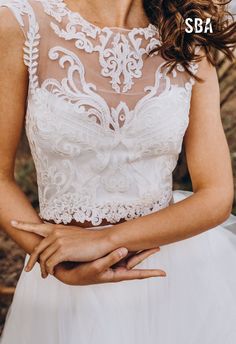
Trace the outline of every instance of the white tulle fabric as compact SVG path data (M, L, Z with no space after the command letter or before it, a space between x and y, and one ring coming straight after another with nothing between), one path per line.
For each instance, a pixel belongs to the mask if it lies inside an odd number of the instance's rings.
M123 29L119 28L100 28L87 21L77 12L71 11L63 0L0 0L0 6L9 8L9 14L13 14L25 37L23 60L29 71L29 88L26 118L26 131L37 172L40 209L40 216L44 219L66 224L74 220L81 222L90 221L97 226L105 219L114 224L123 218L128 220L157 211L190 195L192 192L172 191L172 174L182 147L183 138L189 122L189 112L192 88L194 81L179 64L169 75L164 59L157 53L148 57L149 50L162 43L157 29L151 24L144 28ZM41 279L38 265L31 273L22 272L6 322L1 344L183 344L235 344L236 340L236 235L236 220L232 214L226 222L202 234L187 240L162 247L160 251L139 265L144 268L161 268L167 271L167 278L73 287L62 284L53 277ZM192 63L191 67L193 74L198 72L198 64Z
M235 344L236 340L236 274L236 220L232 215L226 222L204 233L183 241L161 247L160 252L156 253L137 266L141 268L163 268L167 273L167 277L96 285L82 286L69 286L61 283L51 276L44 281L41 277L38 264L31 273L22 272L11 307L8 314L1 344L121 344ZM192 193L179 190L173 192L173 198L176 203ZM96 230L103 229L99 225Z

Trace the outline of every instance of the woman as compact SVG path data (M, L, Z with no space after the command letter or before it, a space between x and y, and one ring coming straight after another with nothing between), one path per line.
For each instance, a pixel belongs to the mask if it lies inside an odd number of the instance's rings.
M229 152L220 117L218 80L214 64L213 47L232 57L231 48L235 42L235 24L230 24L224 6L210 1L180 1L98 0L94 1L58 0L1 0L0 5L0 110L0 154L1 226L27 253L25 268L20 277L0 344L76 344L140 343L181 344L230 344L236 341L236 301L234 292L236 288L236 249L235 234L229 230L236 222L232 214L233 182ZM39 193L40 213L36 213L14 180L14 158L24 124L36 168ZM185 147L188 166L193 186L193 192L172 191L172 175L183 143ZM213 33L186 34L184 22L187 17L212 18Z

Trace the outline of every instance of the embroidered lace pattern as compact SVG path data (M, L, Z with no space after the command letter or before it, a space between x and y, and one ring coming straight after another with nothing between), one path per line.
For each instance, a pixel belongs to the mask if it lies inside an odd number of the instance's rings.
M100 28L89 22L78 13L70 10L63 0L0 0L0 6L6 6L12 11L25 35L25 43L23 49L23 58L29 72L29 91L26 118L26 131L36 168L39 195L40 215L44 220L53 220L57 223L70 223L73 219L80 222L91 221L93 225L98 225L105 219L113 224L123 218L127 220L148 214L166 207L170 204L172 197L172 174L175 167L181 150L183 137L188 125L191 94L194 81L179 64L170 74L162 57L157 53L147 56L153 47L162 43L157 29L151 23L145 28L126 29L105 27ZM191 66L193 73L197 73L198 64L192 62Z

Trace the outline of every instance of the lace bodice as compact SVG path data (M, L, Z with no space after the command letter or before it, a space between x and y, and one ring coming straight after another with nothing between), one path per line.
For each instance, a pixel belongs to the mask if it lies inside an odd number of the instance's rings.
M37 173L40 213L41 218L59 223L70 223L73 219L80 222L89 221L98 226L105 219L113 224L123 218L130 219L148 214L168 206L172 199L172 176L182 145L183 137L189 122L189 113L192 88L194 81L184 70L180 64L168 75L168 68L163 66L166 61L157 53L148 56L148 52L157 45L162 44L158 30L151 24L144 28L125 29L121 28L98 27L89 22L78 13L70 10L63 0L0 0L0 6L6 6L15 17L25 36L23 60L29 71L29 88L25 121L26 131ZM197 73L197 63L191 63L192 73Z

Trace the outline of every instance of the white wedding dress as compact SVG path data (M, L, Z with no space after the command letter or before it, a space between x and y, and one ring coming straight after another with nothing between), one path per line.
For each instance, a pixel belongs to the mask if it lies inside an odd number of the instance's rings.
M163 59L158 52L147 57L150 49L162 43L156 28L151 24L144 28L127 29L114 27L99 28L86 20L77 12L71 11L63 0L0 0L0 14L8 17L22 35L24 53L22 57L29 71L29 87L25 127L36 169L39 193L40 215L42 219L67 224L74 220L80 222L91 221L100 231L102 219L107 219L113 225L123 218L129 220L158 211L192 194L181 190L173 192L172 175L182 148L183 137L189 122L189 112L192 88L195 82L179 64L169 75ZM85 286L68 286L50 276L45 280L41 278L38 263L30 274L22 271L8 315L0 344L211 344L236 344L236 218L232 215L224 223L192 238L161 247L160 252L156 253L141 263L140 268L161 268L167 272L167 277ZM191 71L196 74L198 70L198 63L191 63Z

